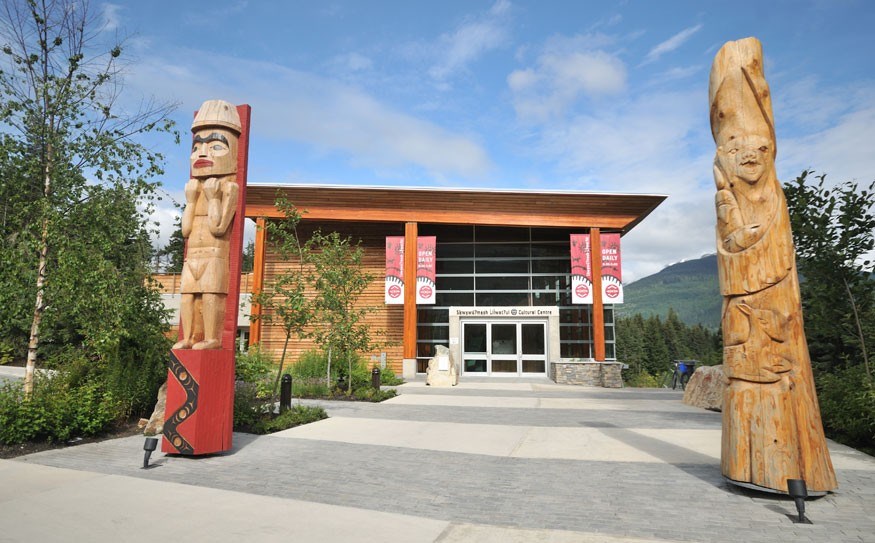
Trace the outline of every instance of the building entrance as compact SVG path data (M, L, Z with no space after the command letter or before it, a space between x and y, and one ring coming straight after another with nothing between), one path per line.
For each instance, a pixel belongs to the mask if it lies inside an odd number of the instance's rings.
M462 325L462 373L470 375L491 376L509 376L542 375L546 374L547 346L547 327L545 321L512 321L503 320L463 320Z

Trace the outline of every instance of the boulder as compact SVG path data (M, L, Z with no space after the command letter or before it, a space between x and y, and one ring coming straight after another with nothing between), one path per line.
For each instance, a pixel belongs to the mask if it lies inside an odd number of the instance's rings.
M458 384L458 374L449 349L445 346L441 345L437 345L435 349L435 356L429 360L427 370L426 385L440 387L454 386Z
M722 365L702 366L696 369L685 388L683 403L693 406L718 412L722 410L724 392L728 384L728 380L724 374Z
M157 396L157 401L153 413L145 427L144 431L144 435L149 436L159 436L163 434L163 429L167 391L167 383L165 382L159 389Z

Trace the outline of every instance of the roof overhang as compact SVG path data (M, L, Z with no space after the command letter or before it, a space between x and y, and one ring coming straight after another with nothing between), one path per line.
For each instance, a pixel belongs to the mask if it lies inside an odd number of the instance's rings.
M405 222L510 226L597 228L626 233L654 210L668 196L664 195L561 191L544 191L423 187L391 187L324 185L248 184L246 190L246 217L278 218L283 216L275 205L276 196L279 191L301 211L306 211L303 220L359 221L368 222Z

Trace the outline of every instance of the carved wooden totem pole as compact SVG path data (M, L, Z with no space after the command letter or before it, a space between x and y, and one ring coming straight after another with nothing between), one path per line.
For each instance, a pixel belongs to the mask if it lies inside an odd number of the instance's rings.
M722 441L722 473L727 479L743 486L786 493L788 479L804 479L809 490L818 494L838 488L823 431L804 332L795 256L786 201L775 171L776 144L770 93L763 72L761 43L753 37L725 44L715 57L709 79L710 120L717 151L714 166L716 193L718 268L723 307L724 370L730 382L724 397Z
M246 106L235 106L220 99L202 103L192 125L193 138L190 179L185 187L186 204L182 218L182 233L187 243L181 281L181 315L180 338L171 350L162 452L192 455L208 454L230 449L232 445L235 347L243 231L250 108Z

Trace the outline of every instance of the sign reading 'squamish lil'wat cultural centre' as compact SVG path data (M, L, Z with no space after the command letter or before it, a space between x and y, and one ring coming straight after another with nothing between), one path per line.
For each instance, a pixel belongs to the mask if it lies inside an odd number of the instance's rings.
M185 257L181 278L180 335L170 354L162 451L166 453L201 455L229 450L232 444L235 361L235 345L242 250L250 110L248 105L236 106L221 100L210 100L202 104L193 121L190 178L185 187L186 204L181 221L182 233L186 241Z

